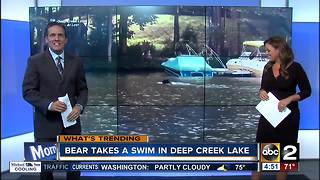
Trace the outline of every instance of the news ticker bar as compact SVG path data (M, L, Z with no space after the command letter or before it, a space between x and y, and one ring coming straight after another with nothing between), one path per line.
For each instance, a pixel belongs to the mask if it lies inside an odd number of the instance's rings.
M47 161L44 162L10 162L10 172L28 172L32 173L37 172L67 171L90 171L97 172L95 171L104 172L130 172L153 171L163 172L184 171L215 171L219 172L236 171L258 171L258 162L243 162L239 163L235 162L210 162L206 163L190 162L182 162L184 163L176 162L140 162L142 163L135 162L114 162L110 163L106 162L77 162Z
M10 162L10 172L12 173L16 172L31 173L43 172L64 171L74 171L109 172L127 172L150 171L166 172L181 171L190 171L194 172L201 171L214 171L218 172L237 171L252 171L295 172L299 171L299 163L295 162L289 163L261 163L261 167L259 167L260 163L258 162L193 162L110 162L82 162L54 161L30 161L28 162Z
M145 161L257 161L257 144L159 144L135 143L131 144L109 143L57 143L57 150L58 154L57 156L58 160L73 161Z
M259 162L264 164L259 164L262 169L266 171L274 169L275 170L283 169L288 165L293 169L298 167L300 150L298 142L294 144L272 143L250 144L164 144L148 143L148 136L129 136L117 135L113 136L99 135L65 135L57 137L59 142L43 143L25 143L25 161L51 161L55 160L70 161L98 161L115 162L119 161L124 162L132 161L145 162L191 162L236 162Z
M58 136L57 137L57 142L69 142L90 143L94 143L92 142L100 143L104 142L109 143L132 143L141 142L139 143L145 142L149 142L149 137L146 135L60 135Z

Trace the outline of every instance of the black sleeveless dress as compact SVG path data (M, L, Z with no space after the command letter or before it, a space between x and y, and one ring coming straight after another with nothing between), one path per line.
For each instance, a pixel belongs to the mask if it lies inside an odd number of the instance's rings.
M263 73L261 84L261 89L263 89L267 92L272 92L279 100L284 99L292 95L296 94L296 88L298 85L300 92L297 93L300 95L300 101L310 96L311 92L311 88L310 83L305 72L300 64L296 62L294 62L288 67L289 79L286 79L280 75L279 77L275 78L272 71L272 67ZM299 126L300 118L300 113L298 105L298 102L292 102L287 106L291 111L291 113L275 128L261 115L258 126L257 134L256 139L257 142L291 143L295 143L297 142Z

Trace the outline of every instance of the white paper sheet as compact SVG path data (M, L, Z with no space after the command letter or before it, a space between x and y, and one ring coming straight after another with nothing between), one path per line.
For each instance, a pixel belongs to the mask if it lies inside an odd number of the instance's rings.
M291 110L286 107L282 112L279 112L278 107L279 100L270 92L268 93L269 99L266 101L261 101L256 107L256 108L274 127L277 127L278 124L281 123L284 118L288 116L291 112Z
M72 107L67 93L66 95L62 97L58 97L58 100L65 103L67 107L66 111L62 112L61 114L63 122L64 127L66 128L75 124L76 124L76 120L72 121L68 121L68 117L67 119L68 115L72 112Z

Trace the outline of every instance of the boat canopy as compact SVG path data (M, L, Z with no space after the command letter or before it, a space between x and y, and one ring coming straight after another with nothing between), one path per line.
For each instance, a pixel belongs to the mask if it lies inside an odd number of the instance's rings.
M200 56L190 55L180 55L182 56L178 56L175 58L171 58L167 61L162 63L163 66L180 71L212 71L212 67L205 61L204 57Z
M258 47L258 48L262 46L264 46L264 41L244 41L243 44L244 45Z

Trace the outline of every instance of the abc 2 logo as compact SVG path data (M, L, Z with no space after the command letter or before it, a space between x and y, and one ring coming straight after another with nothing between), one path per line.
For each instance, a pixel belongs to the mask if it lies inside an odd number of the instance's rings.
M299 145L298 143L292 144L269 143L261 143L260 146L260 162L269 163L289 162L299 162L299 153L300 155L299 149Z

